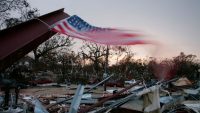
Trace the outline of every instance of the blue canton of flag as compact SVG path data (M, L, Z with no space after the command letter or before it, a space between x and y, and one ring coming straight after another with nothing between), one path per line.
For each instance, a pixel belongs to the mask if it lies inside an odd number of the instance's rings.
M80 31L86 31L90 30L93 26L90 25L86 22L77 16L75 15L73 16L71 16L71 17L67 19L68 23L75 28Z
M76 15L74 15L69 18L67 20L68 23L75 28L80 31L94 31L92 32L96 31L100 31L107 30L99 27L96 27L89 24Z

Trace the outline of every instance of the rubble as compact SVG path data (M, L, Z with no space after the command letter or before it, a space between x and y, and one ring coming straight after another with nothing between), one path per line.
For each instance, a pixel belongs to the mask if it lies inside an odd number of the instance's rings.
M192 85L192 82L187 79L186 77L183 77L177 80L177 81L172 83L173 85L178 86L188 86Z
M114 87L108 87L106 91L102 90L105 88L102 86L98 86L106 81L98 83L95 85L90 86L86 85L84 86L86 91L84 91L84 88L78 88L78 86L73 84L69 86L63 85L61 83L60 87L56 87L48 85L44 85L20 90L19 100L17 104L18 105L14 105L14 97L9 101L9 105L12 105L7 108L1 108L0 111L2 113L27 113L31 112L38 113L67 113L65 112L74 113L88 113L86 112L95 113L100 113L109 112L113 113L117 111L116 109L133 112L148 112L165 113L169 113L177 111L188 111L198 113L200 113L200 87L196 84L191 85L192 82L180 82L183 81L190 81L187 79L183 78L166 81L156 82L146 84L142 84L145 83L140 81L136 81L129 83L124 88ZM3 106L4 100L4 94L0 92L0 106ZM180 88L177 90L172 90L177 87ZM168 86L172 82L173 86ZM187 87L179 87L187 85ZM194 89L194 85L196 86ZM78 95L76 94L78 91Z

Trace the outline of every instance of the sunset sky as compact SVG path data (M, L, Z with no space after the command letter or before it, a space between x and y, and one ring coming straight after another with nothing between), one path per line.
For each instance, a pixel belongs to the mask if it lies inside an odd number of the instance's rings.
M121 28L135 30L142 32L145 36L145 38L158 41L160 44L159 46L145 45L130 46L134 51L138 57L154 56L155 57L168 57L177 56L181 51L187 54L194 54L200 57L200 4L200 0L27 0L33 8L39 9L39 13L42 15L53 11L61 8L65 8L65 12L71 15L77 15L89 23L96 26L103 27L108 27ZM81 41L77 41L77 43L81 43Z

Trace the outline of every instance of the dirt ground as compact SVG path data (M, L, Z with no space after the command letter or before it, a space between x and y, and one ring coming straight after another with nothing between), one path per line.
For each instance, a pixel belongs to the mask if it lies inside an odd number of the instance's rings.
M62 85L59 87L50 85L46 85L45 87L45 85L33 87L29 87L25 89L20 89L20 90L19 94L22 95L32 96L36 97L47 96L53 96L58 97L63 96L63 97L67 95L74 95L75 91L76 93L76 88L79 86L73 84L73 85L68 86ZM93 96L101 96L106 93L103 90L103 86L97 86L99 87L94 90L92 90L93 94ZM86 85L84 91L86 91L91 87L90 85ZM113 87L107 87L107 89L113 89ZM14 89L12 89L11 92L12 93L14 94ZM0 91L0 94L3 94L3 91Z
M25 89L21 89L20 92L20 94L27 95L36 96L40 96L55 95L62 95L73 94L75 90L71 90L66 88L67 87L52 87L48 86L50 87L34 87Z

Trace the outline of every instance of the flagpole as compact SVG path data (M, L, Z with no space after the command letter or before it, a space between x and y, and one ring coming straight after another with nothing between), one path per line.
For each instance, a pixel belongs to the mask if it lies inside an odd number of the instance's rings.
M108 76L108 62L109 50L109 46L107 45L106 53L105 66L105 70L103 78L109 77ZM106 91L106 81L104 84L104 91Z

